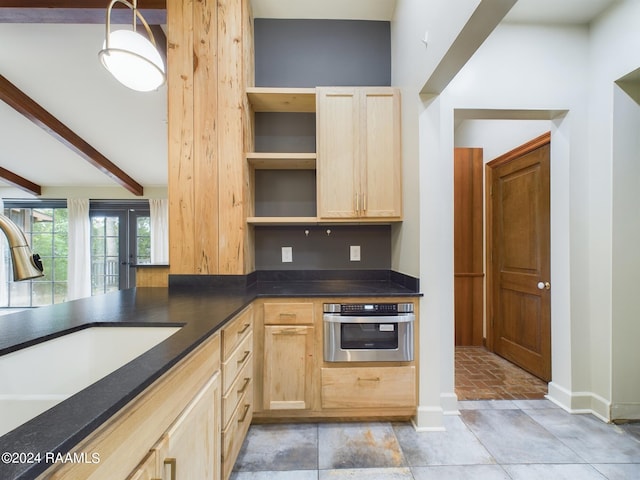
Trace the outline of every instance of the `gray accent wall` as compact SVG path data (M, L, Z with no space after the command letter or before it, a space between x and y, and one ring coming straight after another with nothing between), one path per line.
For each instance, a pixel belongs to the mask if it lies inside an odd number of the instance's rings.
M391 81L391 61L390 22L381 21L288 19L255 19L254 26L255 68L255 86L274 87L358 86L389 86Z
M256 270L341 270L346 269L369 270L389 270L391 266L391 227L387 225L357 225L351 226L334 225L330 226L255 226L255 250ZM281 263L281 249L285 245L293 248L293 263ZM361 249L361 261L353 262L349 260L350 245L359 245ZM327 230L332 231L328 236ZM309 235L304 234L309 230Z
M254 27L255 57L255 85L266 87L369 86L389 86L391 81L391 60L390 23L377 21L263 19L255 19ZM352 225L314 226L255 226L255 248L256 270L387 270L391 268L391 227L387 225ZM256 171L255 186L255 207L257 216L316 216L315 171L267 171ZM314 114L290 113L255 113L255 150L259 152L316 152L316 127ZM293 263L281 263L281 246L293 246ZM361 249L361 262L349 261L349 245L359 245ZM331 235L326 234L326 229L331 229Z

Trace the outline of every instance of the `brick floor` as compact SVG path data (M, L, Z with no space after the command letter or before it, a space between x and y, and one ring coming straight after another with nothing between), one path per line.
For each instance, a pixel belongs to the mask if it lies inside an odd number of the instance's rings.
M547 392L547 383L541 380L482 347L455 347L455 391L459 400L520 399L542 399Z

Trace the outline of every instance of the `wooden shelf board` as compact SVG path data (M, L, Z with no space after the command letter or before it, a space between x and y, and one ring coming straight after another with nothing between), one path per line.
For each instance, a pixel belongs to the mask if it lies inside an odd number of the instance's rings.
M257 225L283 225L306 224L315 224L319 221L317 217L247 217L247 223Z
M275 170L289 169L294 170L315 170L316 166L316 153L274 153L248 152L246 157L250 165L259 170L266 170L270 169Z
M247 88L248 99L255 112L303 112L307 113L316 111L316 97L315 88L280 88L258 87Z

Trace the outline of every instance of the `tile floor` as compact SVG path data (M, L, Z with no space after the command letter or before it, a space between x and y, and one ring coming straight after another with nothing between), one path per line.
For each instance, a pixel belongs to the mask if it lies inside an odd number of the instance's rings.
M542 399L548 392L547 383L541 380L482 347L463 347L457 346L455 350L455 391L459 400L498 399Z
M416 432L410 423L340 423L269 425L254 425L250 429L235 466L231 480L458 480L462 479L563 480L640 480L640 424L616 425L606 424L590 415L570 415L547 400L460 401L460 416L445 416L445 431Z

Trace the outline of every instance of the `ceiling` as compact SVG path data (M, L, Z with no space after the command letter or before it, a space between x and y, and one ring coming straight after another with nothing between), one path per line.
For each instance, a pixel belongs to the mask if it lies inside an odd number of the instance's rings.
M51 114L92 147L144 187L146 196L153 191L165 192L167 181L167 139L166 86L161 87L158 91L144 94L131 91L117 83L100 64L98 56L104 37L103 24L0 23L0 74ZM65 197L71 189L86 188L84 195L95 198L109 196L123 198L131 194L64 144L4 103L0 102L0 166L43 187L44 196ZM255 18L317 18L391 20L397 0L251 0ZM557 23L586 23L617 0L520 0L504 20L512 22ZM18 190L5 191L0 196L15 196ZM0 181L0 187L10 185Z

